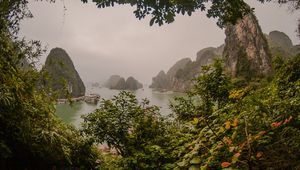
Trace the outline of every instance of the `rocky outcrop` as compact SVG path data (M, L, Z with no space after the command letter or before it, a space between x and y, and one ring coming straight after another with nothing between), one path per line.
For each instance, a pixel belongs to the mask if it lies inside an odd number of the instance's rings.
M156 76L152 78L152 84L148 87L155 89L162 90L166 90L170 88L170 80L164 71L160 71Z
M271 46L281 46L281 47L289 49L293 47L293 44L290 38L289 37L289 36L282 32L278 31L274 30L276 31L271 31L269 34L269 36L270 40L271 40L269 45ZM273 44L274 42L274 45Z
M85 95L85 88L84 84L75 68L73 63L71 59L64 49L60 48L55 48L50 51L50 52L46 60L45 65L42 70L43 71L44 71L49 75L49 79L47 79L43 78L46 85L46 86L50 87L56 92L58 92L58 97L63 98L70 97L66 95L69 93L71 98L72 97L80 97Z
M220 57L223 51L224 45L220 45L222 46L216 48L212 47L209 47L201 50L197 53L197 57L196 61L193 61L189 58L185 58L181 60L180 60L173 65L166 74L162 71L159 72L157 76L152 79L152 85L149 87L158 90L165 91L170 90L168 91L173 91L184 92L191 88L192 84L192 79L196 77L200 72L202 66L212 63L214 59Z
M132 77L127 78L126 82L125 79L122 77L118 75L112 75L108 80L105 85L107 88L119 90L135 90L139 89L143 87L143 85L134 78Z
M108 88L112 88L116 86L122 77L118 75L112 75L112 77L111 75L109 79L108 79L104 85L104 86Z
M137 80L132 77L128 77L130 78L127 78L126 83L126 89L131 90L135 90L139 89L143 87L143 85L137 81Z
M124 90L126 90L126 82L124 78L122 77L121 77L115 86L111 86L111 89Z
M182 67L176 71L173 71L173 76L170 76L162 71L154 78L150 88L161 90L167 90L184 92L193 86L192 80L199 75L202 66L212 63L215 58L222 58L229 73L236 77L241 76L249 80L250 79L257 76L272 74L273 71L271 63L272 57L279 53L279 52L285 56L293 56L300 52L300 45L293 46L292 42L286 34L278 31L273 31L268 35L264 35L254 14L250 13L236 23L236 25L227 25L225 32L226 36L225 43L217 48L213 47L204 48L197 53L196 61L189 61L184 64L184 67Z
M170 77L174 77L176 74L178 70L183 69L184 69L187 64L191 62L191 59L189 58L184 58L180 60L175 63L167 72L167 76Z
M272 73L271 60L271 56L267 41L262 31L254 14L250 13L240 20L234 25L229 25L226 27L225 34L226 34L225 45L223 55L225 62L225 64L229 71L234 77L238 76L242 76L248 78L260 75L267 75Z
M273 57L280 56L284 59L287 59L291 57L295 56L300 53L300 45L293 45L291 40L288 35L287 35L283 32L277 31L273 31L266 35L265 35L268 41L269 46Z
M191 88L193 84L192 80L198 76L201 70L202 66L212 64L214 60L214 59L219 58L221 57L224 47L224 45L220 45L222 46L216 47L218 48L212 47L205 48L197 52L197 56L196 61L192 61L186 64L186 66L182 69L178 70L172 82L172 90L175 91L184 92Z
M197 51L197 56L196 61L199 61L199 64L205 65L212 62L213 58L216 56L222 56L222 55L224 48L225 45L223 43L222 45L216 48L215 47L211 47L205 48L201 50L198 53Z
M191 62L191 59L189 58L185 58L178 61L169 69L167 73L163 72L165 71L160 71L157 76L153 77L152 79L152 83L149 87L154 89L162 91L173 90L172 85L175 80L176 79L174 79L178 71L179 70L184 69L187 64Z

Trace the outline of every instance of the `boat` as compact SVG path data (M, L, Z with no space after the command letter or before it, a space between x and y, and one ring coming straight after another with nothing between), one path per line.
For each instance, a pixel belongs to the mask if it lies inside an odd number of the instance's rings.
M92 104L97 104L98 103L100 99L100 95L98 94L92 93L94 94L90 94L86 96L85 97L84 101L87 103Z

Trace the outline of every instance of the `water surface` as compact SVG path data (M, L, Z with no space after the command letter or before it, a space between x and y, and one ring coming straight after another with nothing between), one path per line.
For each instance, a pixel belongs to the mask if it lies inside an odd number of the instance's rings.
M89 104L85 102L81 101L82 102L78 102L71 104L73 105L67 104L60 104L56 106L56 113L64 122L75 125L76 127L80 127L80 124L82 121L81 115L84 115L93 112L98 106L99 108L99 102L97 105L93 104ZM140 101L145 98L149 99L150 101L150 105L155 105L160 107L160 110L161 114L166 116L170 114L172 112L169 108L169 104L172 99L177 96L181 96L185 95L183 93L169 92L165 92L163 93L155 91L149 88L144 88L133 92L136 96L139 101ZM96 93L100 95L102 100L103 98L107 99L111 99L114 95L116 95L121 91L117 90L112 90L107 88L101 87L103 88L95 87L87 87L87 94L92 93Z

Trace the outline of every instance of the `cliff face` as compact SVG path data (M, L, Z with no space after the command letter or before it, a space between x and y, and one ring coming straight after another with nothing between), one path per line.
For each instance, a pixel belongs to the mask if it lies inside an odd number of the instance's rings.
M285 33L278 31L274 30L276 31L272 31L269 33L269 37L271 41L269 45L272 46L281 46L281 47L289 49L293 47L293 44L290 38ZM272 45L272 42L276 44Z
M184 69L187 64L191 62L191 59L189 58L185 58L178 61L168 70L167 75L164 71L160 71L157 76L152 78L152 84L148 87L158 90L164 90L162 91L169 90L173 90L173 88L172 86L175 80L176 79L174 79L178 71L179 70Z
M196 61L191 61L185 65L186 66L182 69L178 70L172 82L172 90L175 91L184 92L191 88L193 84L192 80L198 76L201 70L202 66L206 65L211 64L213 63L214 59L219 58L221 57L224 47L224 45L220 45L222 46L216 47L218 48L212 47L205 48L197 52L197 56Z
M197 53L197 57L196 61L193 61L189 58L185 58L180 60L173 65L166 74L162 71L160 71L158 75L152 79L152 83L150 87L151 88L158 90L164 90L162 91L168 90L173 91L184 92L191 88L192 84L192 79L196 77L200 72L202 66L212 63L214 59L220 57L223 51L224 45L220 45L222 46L216 48L212 47L209 47L201 50Z
M168 70L167 75L169 77L174 77L176 74L178 70L183 69L184 69L184 68L187 64L191 62L191 59L189 58L184 58L178 61Z
M46 80L46 84L54 90L58 92L59 98L63 98L68 97L65 95L67 91L63 90L65 86L66 87L68 92L70 93L71 97L77 97L84 96L85 94L85 88L84 84L75 68L73 63L66 51L60 48L55 48L53 49L52 49L47 57L43 71L46 71L49 75L49 80Z
M111 89L124 90L126 89L126 82L124 78L122 77L121 77L115 86L111 86Z
M295 56L300 53L300 45L294 45L288 35L287 35L283 32L277 31L273 31L266 35L265 35L268 41L269 46L273 57L278 56L280 56L284 58L285 59Z
M106 82L104 85L105 87L110 88L115 87L118 83L122 77L118 75L114 75L110 76L110 77Z
M236 23L236 25L229 25L226 27L225 34L226 34L225 45L223 55L225 62L225 64L229 71L233 76L243 76L249 78L258 75L267 75L272 73L271 60L271 55L269 50L267 41L263 34L256 18L254 14L250 13L241 20Z
M132 77L128 77L130 78L127 78L126 83L126 89L131 90L135 90L139 89L143 87L143 85L137 81L137 80Z
M170 81L168 77L164 71L161 71L157 74L158 75L152 78L152 84L148 87L155 89L161 89L159 90L169 89L170 87Z
M204 65L205 65L212 62L213 58L216 56L222 56L222 55L224 48L225 45L223 43L222 45L216 48L215 47L211 47L205 48L201 50L198 53L197 51L197 56L196 61L199 61L199 64Z
M300 45L293 46L292 42L286 34L278 31L273 31L268 35L264 35L254 14L250 13L241 20L236 23L236 25L228 25L225 30L226 38L224 44L216 48L212 47L204 48L198 52L196 61L192 61L190 60L183 65L185 66L173 72L172 77L162 71L154 78L152 83L151 88L183 92L191 88L193 84L192 79L198 76L202 66L212 63L215 58L223 58L225 65L229 72L233 77L241 76L248 79L262 75L268 75L273 73L271 62L272 57L279 54L284 57L286 56L290 57L300 53Z
M127 78L126 82L125 79L122 77L118 75L112 75L108 80L105 85L107 88L119 90L135 90L139 89L143 87L143 85L134 78L132 77Z

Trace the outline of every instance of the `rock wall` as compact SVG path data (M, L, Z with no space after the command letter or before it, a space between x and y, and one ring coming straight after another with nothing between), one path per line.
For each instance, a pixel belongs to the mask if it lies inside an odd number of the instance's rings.
M187 64L191 62L191 59L189 58L183 58L175 63L168 71L166 74L164 71L160 71L156 76L152 78L152 83L149 87L154 89L156 90L165 91L170 90L174 90L173 88L173 84L175 80L176 79L174 79L178 71L179 70L184 69Z
M265 35L268 41L269 46L271 51L272 57L280 56L284 59L287 59L292 57L295 56L300 53L300 45L293 45L292 41L291 41L290 37L283 32L278 31L274 30L276 31L272 31L267 35Z
M171 67L167 73L166 75L164 71L160 71L157 76L153 77L152 79L152 83L149 87L156 90L165 91L171 91L184 92L191 88L192 84L192 79L196 77L200 72L202 66L204 65L211 64L215 58L216 58L220 57L223 51L224 45L220 45L222 46L216 48L212 47L209 47L201 50L197 53L197 57L196 61L193 61L189 58L185 58L178 61Z
M143 87L144 86L135 79L136 78L130 77L128 79L127 77L126 84L126 89L131 90L135 90L139 89Z
M118 75L114 75L110 76L110 78L105 82L104 86L108 88L112 88L116 86L122 77Z
M225 34L226 34L225 45L223 55L225 62L225 64L231 74L235 77L239 76L243 76L249 78L260 75L267 75L272 73L271 60L271 56L267 41L262 31L254 14L250 13L236 23L236 25L229 25L226 27Z

